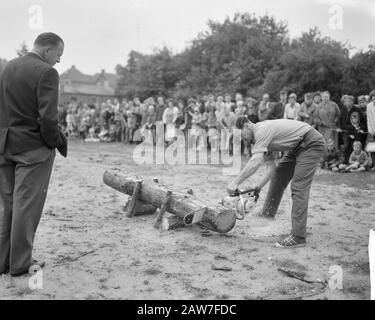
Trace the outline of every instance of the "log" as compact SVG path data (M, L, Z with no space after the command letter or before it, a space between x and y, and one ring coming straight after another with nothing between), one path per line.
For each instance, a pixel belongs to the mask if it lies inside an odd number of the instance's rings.
M218 204L214 205L210 205L192 195L186 195L172 190L171 198L165 210L183 219L186 225L197 223L213 231L221 233L226 233L233 229L236 222L236 215L234 210ZM154 206L154 207L161 208L169 189L162 185L156 183L151 180L143 180L138 196L138 200L145 202ZM123 193L131 196L137 181L140 181L135 177L129 176L113 171L106 171L103 176L103 180L105 184Z

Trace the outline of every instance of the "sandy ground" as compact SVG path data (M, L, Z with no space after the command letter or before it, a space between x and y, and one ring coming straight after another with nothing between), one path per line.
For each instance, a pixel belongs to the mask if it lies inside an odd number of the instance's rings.
M192 189L197 196L210 202L216 202L226 195L225 187L231 178L222 174L222 166L175 165L158 165L138 166L133 161L133 147L120 144L93 144L71 141L68 159L57 156L45 209L35 240L35 257L41 257L47 262L43 272L43 289L30 290L28 283L30 277L12 278L8 275L0 277L0 298L5 299L370 299L370 282L368 260L368 238L370 228L375 229L375 173L349 174L335 174L325 171L318 171L312 188L308 224L308 244L306 248L288 250L274 248L274 242L289 232L291 204L289 187L276 219L272 221L247 216L245 220L237 222L233 230L226 235L205 231L199 226L162 232L153 228L155 215L127 219L123 211L123 207L128 197L104 185L101 178L106 169L120 168L123 173L145 177L158 177L162 183L182 192ZM339 276L342 269L342 289L332 286L332 276ZM290 277L278 270L280 268L296 271L303 280ZM263 203L266 189L261 194L259 205ZM213 269L224 267L227 271Z

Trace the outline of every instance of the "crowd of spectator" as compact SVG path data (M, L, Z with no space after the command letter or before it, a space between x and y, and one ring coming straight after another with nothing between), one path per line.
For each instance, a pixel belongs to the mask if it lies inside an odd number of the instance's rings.
M114 141L132 144L141 142L144 130L148 129L152 132L155 144L155 131L158 123L163 124L165 134L164 141L167 146L174 142L179 131L185 133L189 131L191 135L198 135L200 131L205 130L210 136L210 131L226 129L231 132L238 117L245 115L254 123L261 121L279 119L283 118L306 122L315 128L323 135L327 146L325 156L321 163L322 167L335 171L346 172L374 170L375 153L368 154L365 150L367 143L375 141L375 90L367 96L360 96L356 98L350 95L344 95L338 103L332 101L328 91L311 93L306 93L299 102L297 95L283 90L280 94L279 102L271 102L269 94L264 94L260 101L250 97L244 98L242 94L236 93L233 100L231 93L216 97L212 94L190 99L186 101L160 97L155 98L151 97L142 102L138 97L131 100L125 99L110 99L100 105L80 103L77 99L72 98L69 104L59 106L59 123L68 137L76 137L86 141L103 141L110 142ZM251 155L251 146L250 142L243 142L243 153ZM227 145L231 152L232 139L228 136ZM199 147L203 146L202 142Z

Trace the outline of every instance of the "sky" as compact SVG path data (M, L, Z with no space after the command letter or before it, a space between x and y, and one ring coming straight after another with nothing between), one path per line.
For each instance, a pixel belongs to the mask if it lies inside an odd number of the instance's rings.
M279 21L288 22L289 36L297 37L304 31L316 26L326 35L340 41L347 41L353 46L354 50L367 49L368 45L375 44L375 0L0 0L0 58L11 59L16 56L16 50L24 41L30 50L33 42L39 33L50 31L59 34L65 41L65 51L60 64L56 65L56 69L61 73L74 65L84 73L93 74L104 69L108 72L114 72L117 64L125 65L130 51L135 50L145 53L150 53L155 49L165 45L175 53L182 51L201 32L207 30L207 20L223 21L227 16L232 17L237 12L247 12L261 15L266 13L273 16Z

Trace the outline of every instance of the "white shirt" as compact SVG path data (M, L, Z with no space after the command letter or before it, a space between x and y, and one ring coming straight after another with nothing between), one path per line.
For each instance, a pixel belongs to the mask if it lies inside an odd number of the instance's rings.
M367 117L368 131L371 135L375 135L375 106L374 102L370 102L367 106Z
M285 105L284 119L297 120L299 120L300 105L297 103L293 104L295 105L293 106L289 103Z

